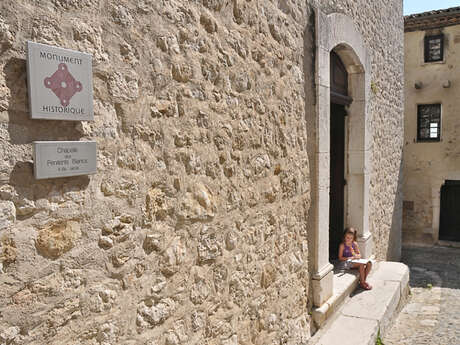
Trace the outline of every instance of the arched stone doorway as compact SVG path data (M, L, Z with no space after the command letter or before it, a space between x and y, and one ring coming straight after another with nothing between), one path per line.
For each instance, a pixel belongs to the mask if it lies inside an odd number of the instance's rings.
M333 266L330 262L329 253L329 244L330 164L331 84L330 61L332 52L338 56L347 72L348 94L353 101L348 105L345 136L348 138L344 144L344 172L347 182L344 192L344 226L353 226L358 228L358 240L363 257L372 257L372 241L369 226L369 188L371 165L371 136L369 115L367 111L370 89L370 73L371 69L370 58L361 35L350 18L342 14L335 13L327 15L317 9L315 29L316 57L315 79L316 89L315 118L311 120L309 138L313 143L314 151L309 153L310 157L312 188L312 204L309 222L313 242L311 247L313 302L316 307L321 307L333 294Z

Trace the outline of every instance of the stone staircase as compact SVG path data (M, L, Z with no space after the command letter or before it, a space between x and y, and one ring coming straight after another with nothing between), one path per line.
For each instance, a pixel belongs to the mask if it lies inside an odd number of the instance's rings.
M320 308L314 310L313 315L315 321L321 328L309 342L313 345L334 345L338 344L345 345L374 345L379 331L383 334L406 301L409 290L409 270L407 266L398 262L375 262L368 280L374 289L368 291L356 288L358 284L358 274L353 270L349 272L334 272L334 289L333 296Z

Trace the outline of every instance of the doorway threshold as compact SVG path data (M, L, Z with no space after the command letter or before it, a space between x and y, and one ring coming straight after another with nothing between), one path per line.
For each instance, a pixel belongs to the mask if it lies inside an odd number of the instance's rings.
M460 242L454 241L442 240L438 240L438 242L436 244L439 246L449 247L460 248Z

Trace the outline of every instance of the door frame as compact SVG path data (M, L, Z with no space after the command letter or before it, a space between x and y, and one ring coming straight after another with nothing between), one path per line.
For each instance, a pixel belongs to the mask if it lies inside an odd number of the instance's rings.
M332 296L333 286L333 267L329 261L329 231L329 213L330 117L330 52L333 51L339 55L347 70L349 89L354 102L349 107L347 157L348 165L347 178L348 186L346 223L358 228L358 242L364 257L372 257L372 237L369 228L369 191L371 167L371 147L372 137L367 109L369 103L371 66L370 57L362 36L356 28L351 18L343 14L335 13L327 15L317 9L315 15L315 61L316 65L315 74L316 97L314 116L307 121L309 133L309 159L312 185L311 190L311 207L308 223L311 234L310 254L313 297L313 304L319 308Z

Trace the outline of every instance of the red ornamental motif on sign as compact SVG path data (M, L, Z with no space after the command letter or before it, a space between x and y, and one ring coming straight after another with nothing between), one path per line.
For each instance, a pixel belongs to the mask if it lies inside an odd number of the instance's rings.
M68 106L71 99L76 92L80 92L82 90L82 86L81 82L77 81L68 70L68 66L64 63L60 63L56 72L50 77L44 78L44 84L46 88L50 88L54 93L60 100L62 106Z

